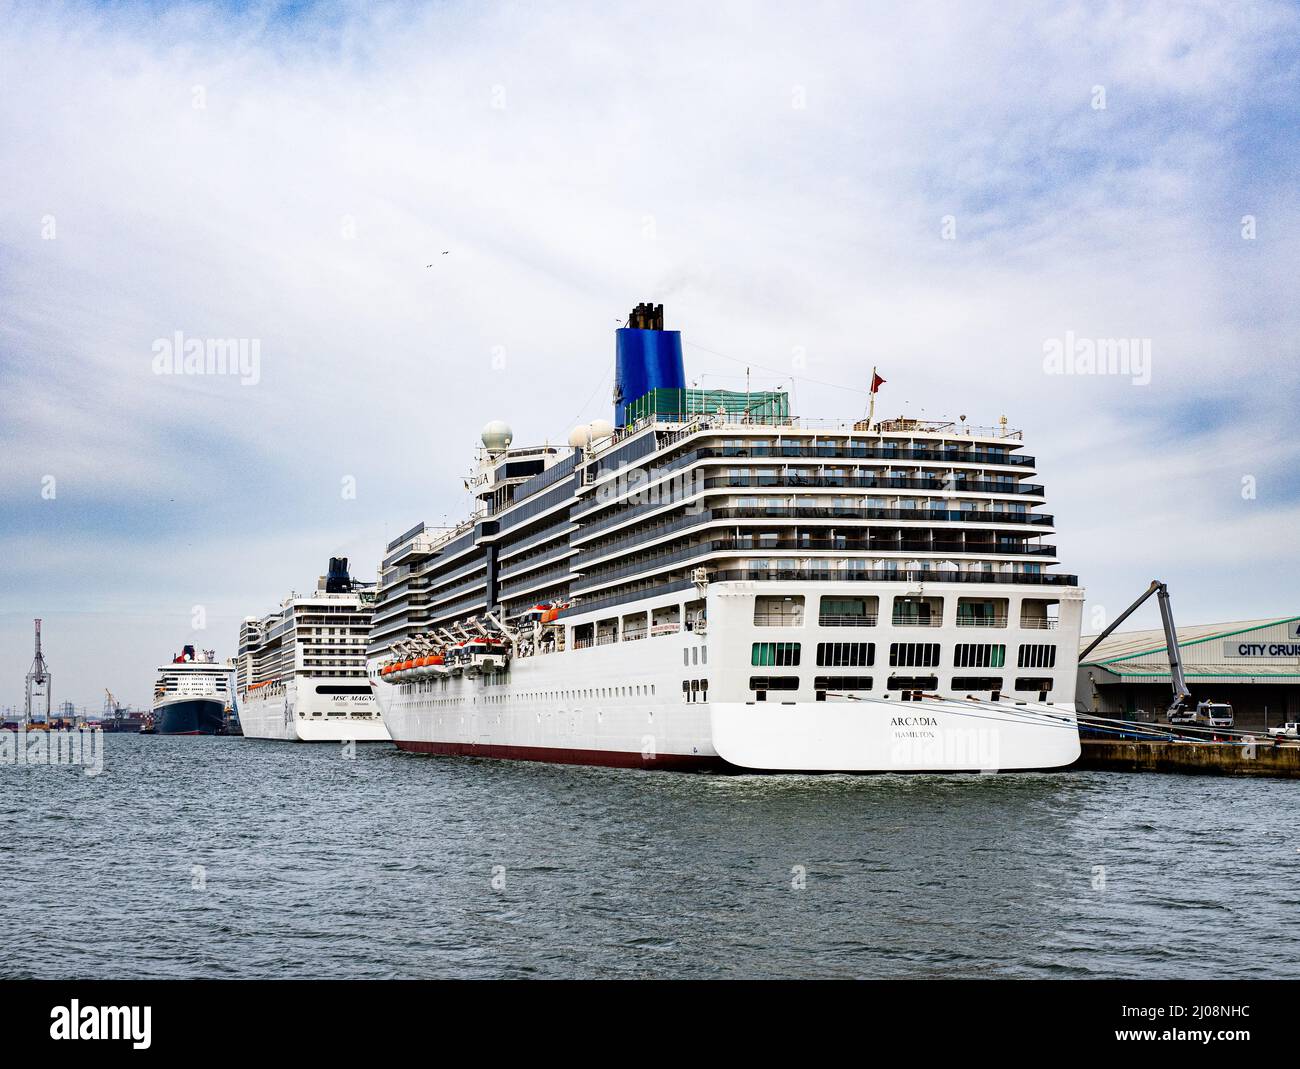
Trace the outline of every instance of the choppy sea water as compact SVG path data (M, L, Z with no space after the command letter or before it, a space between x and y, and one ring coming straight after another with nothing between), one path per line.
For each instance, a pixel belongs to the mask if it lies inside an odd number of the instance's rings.
M1300 833L1294 825L1296 783L1096 772L964 777L702 776L406 755L386 745L360 746L350 760L340 747L230 739L105 736L105 771L92 778L80 768L0 766L0 880L8 905L0 968L4 977L322 977L1048 977L1215 978L1300 977Z

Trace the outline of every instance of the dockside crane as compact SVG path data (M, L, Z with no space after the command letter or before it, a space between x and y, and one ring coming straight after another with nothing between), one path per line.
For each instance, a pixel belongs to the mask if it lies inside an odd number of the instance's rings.
M1231 727L1233 722L1232 705L1204 700L1196 702L1187 686L1167 585L1161 580L1153 579L1146 591L1097 636L1079 656L1080 663L1085 662L1088 655L1153 594L1157 595L1169 662L1173 701L1165 713L1169 723L1204 723L1214 727Z
M44 704L43 719L48 726L51 719L51 691L52 685L51 674L43 656L41 638L41 619L34 620L35 628L35 649L33 662L26 677L24 720L30 725L33 721L33 714Z

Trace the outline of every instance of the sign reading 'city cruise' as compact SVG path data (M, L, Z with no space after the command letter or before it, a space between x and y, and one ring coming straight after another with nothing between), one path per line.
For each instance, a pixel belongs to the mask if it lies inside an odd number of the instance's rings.
M1281 641L1244 634L1223 641L1223 655L1228 658L1237 659L1263 659L1267 660L1300 658L1300 621L1291 621L1284 625L1286 630L1287 638Z

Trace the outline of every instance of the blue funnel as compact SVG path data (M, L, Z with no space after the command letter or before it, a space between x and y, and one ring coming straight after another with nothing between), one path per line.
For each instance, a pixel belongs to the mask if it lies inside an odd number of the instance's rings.
M616 361L614 395L614 425L619 428L626 426L626 408L652 390L660 388L685 389L686 385L680 332L663 330L663 305L639 304L629 317L630 326L616 330Z

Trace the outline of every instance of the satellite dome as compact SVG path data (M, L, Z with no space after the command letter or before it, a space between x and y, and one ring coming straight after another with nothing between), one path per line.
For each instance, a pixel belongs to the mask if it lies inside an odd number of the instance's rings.
M486 423L481 432L481 440L484 446L489 452L496 453L501 452L508 448L513 438L513 433L511 429L504 421L496 420Z
M595 419L590 426L591 441L600 441L608 438L612 436L614 432L614 427L609 421L602 419Z
M589 425L577 425L570 432L568 439L568 444L574 448L587 448L592 438L592 427Z

